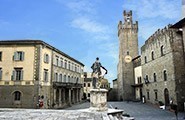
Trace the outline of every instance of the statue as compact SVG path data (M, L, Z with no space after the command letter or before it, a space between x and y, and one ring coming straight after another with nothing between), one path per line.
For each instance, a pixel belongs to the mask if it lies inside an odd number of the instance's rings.
M104 75L107 74L107 70L103 67L99 61L99 59L97 56L96 60L91 67L93 71L92 73L93 83L93 87L94 89L99 88L100 88L101 84L101 79L104 78Z

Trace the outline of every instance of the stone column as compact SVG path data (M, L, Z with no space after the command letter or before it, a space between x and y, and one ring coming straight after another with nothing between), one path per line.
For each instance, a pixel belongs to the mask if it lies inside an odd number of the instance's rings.
M78 103L79 101L79 89L78 87L76 91L77 92L76 99Z
M69 105L71 105L71 89L69 89L69 93L68 97Z
M79 99L79 102L81 102L81 88L79 88L79 97L78 95Z
M61 106L61 89L59 89L59 101L58 99L59 103L59 106Z
M104 89L91 89L90 92L90 110L93 111L104 111L108 110L107 103L107 94L108 90Z
M72 98L73 101L73 105L75 102L75 89L73 89L73 94L72 96L73 100Z
M53 92L54 97L54 101L53 101L55 105L56 103L56 89L53 89L54 91L53 90L54 94Z
M63 103L67 102L66 101L65 96L65 89L63 89Z

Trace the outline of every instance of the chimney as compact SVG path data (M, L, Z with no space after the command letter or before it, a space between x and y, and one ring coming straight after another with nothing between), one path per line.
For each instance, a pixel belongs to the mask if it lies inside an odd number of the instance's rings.
M185 18L185 0L182 0L182 19Z

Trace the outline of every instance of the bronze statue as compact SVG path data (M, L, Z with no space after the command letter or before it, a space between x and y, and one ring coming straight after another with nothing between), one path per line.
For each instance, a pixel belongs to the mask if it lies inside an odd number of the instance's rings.
M96 88L100 88L101 84L101 79L103 79L105 74L107 74L108 71L103 67L99 61L99 59L97 56L96 60L91 67L93 71L92 73L93 83L93 88L96 89ZM98 79L98 83L97 81Z

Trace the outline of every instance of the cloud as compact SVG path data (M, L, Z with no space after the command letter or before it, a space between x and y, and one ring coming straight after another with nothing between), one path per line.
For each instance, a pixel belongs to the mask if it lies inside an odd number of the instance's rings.
M107 27L102 25L99 23L88 18L82 17L81 18L77 18L72 21L72 26L76 28L79 28L87 32L94 33L105 33L107 29Z
M157 0L159 1L153 0L140 0L139 2L133 1L135 0L131 0L129 1L125 1L123 5L123 8L127 10L133 10L134 17L138 22L139 20L139 37L140 37L145 40L149 38L157 29L159 29L163 28L169 24L174 24L172 23L167 23L167 21L170 22L176 21L180 18L180 14L179 10L181 2L182 1L172 0ZM176 3L179 2L179 4Z
M125 8L131 10L136 11L136 13L139 19L140 18L144 19L149 18L154 18L159 17L167 19L175 19L179 18L179 8L178 4L175 3L179 1L173 0L157 0L159 1L153 0L141 0L138 2L137 2L133 0L131 1L126 1L123 6L123 8Z
M76 13L80 14L84 13L83 14L87 13L85 14L90 14L88 13L92 14L96 12L92 3L89 2L91 1L80 0L82 1L80 1L76 2L78 1L74 2L70 2L66 4L68 8L72 10L72 11Z

